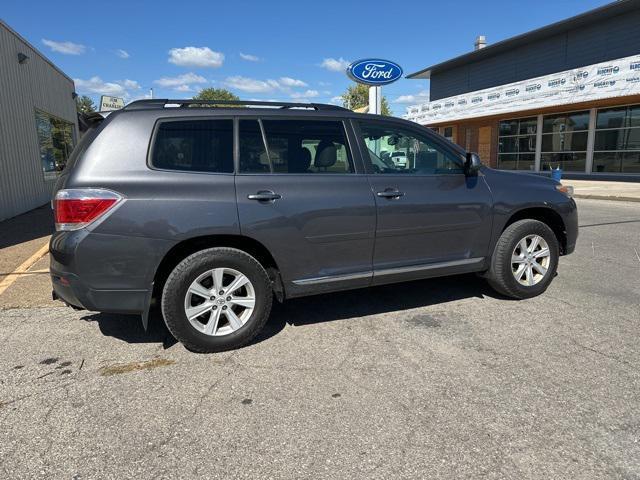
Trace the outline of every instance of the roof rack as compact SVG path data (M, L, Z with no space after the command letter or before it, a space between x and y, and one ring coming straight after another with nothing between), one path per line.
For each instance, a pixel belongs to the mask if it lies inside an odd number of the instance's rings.
M240 106L255 106L278 107L283 109L302 108L313 109L318 111L323 110L347 110L346 108L335 105L326 104L310 103L277 102L269 101L254 101L232 100L204 100L182 99L145 99L131 102L120 110L163 109L168 105L177 105L181 108L193 106L214 106L219 107L239 105Z

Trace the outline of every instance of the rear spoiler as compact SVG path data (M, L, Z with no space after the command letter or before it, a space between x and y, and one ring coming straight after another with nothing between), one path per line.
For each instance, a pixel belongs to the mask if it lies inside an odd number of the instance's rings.
M84 133L86 131L99 125L106 117L107 112L92 112L90 113L78 113L78 121L80 132Z

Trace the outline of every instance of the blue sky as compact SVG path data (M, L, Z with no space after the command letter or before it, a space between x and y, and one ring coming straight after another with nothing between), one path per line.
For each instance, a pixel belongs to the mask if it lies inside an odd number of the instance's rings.
M266 99L334 102L350 83L343 70L346 63L360 58L377 57L395 61L402 66L406 74L470 51L477 35L483 34L493 43L608 3L596 0L474 1L332 1L218 1L80 2L68 1L3 2L2 18L76 81L76 90L97 100L100 93L124 96L128 99L143 97L152 86L156 98L191 98L201 87L226 87L244 99ZM408 104L419 102L428 91L428 82L403 79L382 89L396 114L403 114Z

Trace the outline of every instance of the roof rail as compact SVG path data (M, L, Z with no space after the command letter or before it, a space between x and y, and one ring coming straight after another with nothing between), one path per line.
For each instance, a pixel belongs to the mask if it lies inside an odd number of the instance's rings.
M278 107L284 109L301 108L313 109L318 111L323 110L349 110L336 105L312 103L299 103L285 102L263 101L225 100L205 100L183 99L146 99L133 101L120 110L162 109L169 105L179 105L180 107L201 106L214 106L218 107L233 106L255 106Z

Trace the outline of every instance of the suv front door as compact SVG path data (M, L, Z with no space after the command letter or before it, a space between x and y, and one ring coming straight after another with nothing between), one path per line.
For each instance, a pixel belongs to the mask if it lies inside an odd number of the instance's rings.
M280 117L259 119L239 118L238 165L236 180L236 191L241 233L259 241L269 250L278 264L289 297L311 292L326 291L368 286L371 282L376 206L369 184L360 164L356 165L349 144L356 141L341 120L296 118L290 119Z
M433 134L389 121L358 121L355 128L377 206L377 225L373 264L375 285L405 278L420 278L443 273L454 273L478 270L486 258L491 230L491 216L492 196L481 175L465 176L462 155ZM408 160L404 166L391 160L401 154Z

